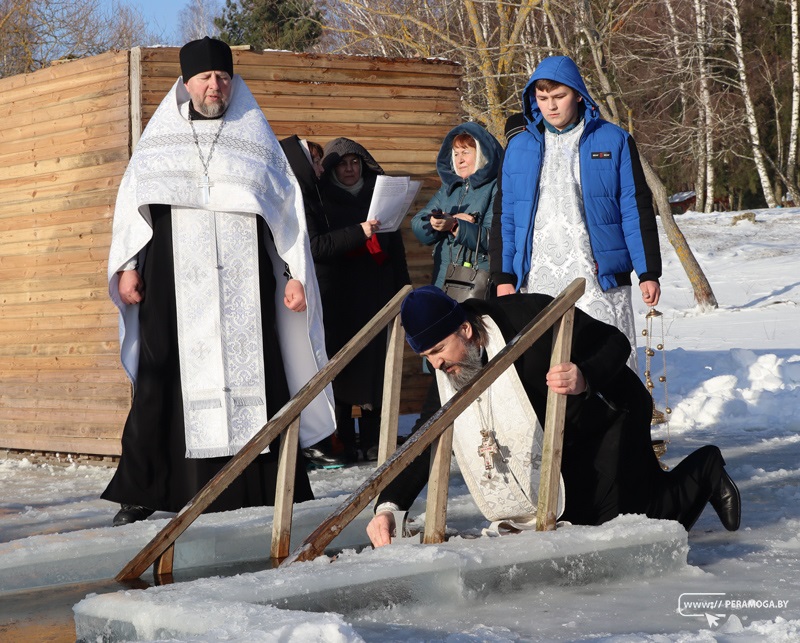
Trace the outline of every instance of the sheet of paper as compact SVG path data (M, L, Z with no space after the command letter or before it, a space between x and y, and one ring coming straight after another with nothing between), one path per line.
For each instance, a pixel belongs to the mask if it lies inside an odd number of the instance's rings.
M397 230L419 191L422 182L412 180L408 177L393 177L381 175L377 177L368 215L367 220L377 219L380 223L380 232L388 232Z

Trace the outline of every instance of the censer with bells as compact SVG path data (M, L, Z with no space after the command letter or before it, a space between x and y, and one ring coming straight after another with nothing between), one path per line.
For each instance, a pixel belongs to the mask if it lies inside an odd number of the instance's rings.
M667 390L667 381L666 360L664 344L663 314L652 307L646 315L646 329L642 330L642 335L646 337L645 368L645 385L653 398L653 408L651 422L651 426L666 424L667 434L666 439L652 440L652 446L662 468L668 470L668 466L661 461L661 457L665 455L670 440L668 415L673 411L669 406ZM655 386L652 377L652 359L655 355L656 350L660 351L663 369L663 373L657 378L663 387L664 407L663 413L657 408L653 394ZM661 340L653 349L653 324L655 319L659 319L661 324L660 332Z

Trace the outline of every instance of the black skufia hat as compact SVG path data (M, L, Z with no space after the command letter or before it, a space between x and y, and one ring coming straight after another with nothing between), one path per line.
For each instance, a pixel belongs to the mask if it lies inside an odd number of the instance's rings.
M182 78L184 83L197 74L210 71L224 71L233 77L233 61L231 49L227 43L207 36L202 39L191 41L182 47L179 54Z

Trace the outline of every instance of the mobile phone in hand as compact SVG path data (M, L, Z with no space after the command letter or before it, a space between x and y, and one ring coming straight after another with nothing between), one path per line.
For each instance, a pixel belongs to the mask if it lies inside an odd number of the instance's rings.
M431 218L440 219L445 219L452 218L450 214L443 213L441 210L436 210L431 212Z

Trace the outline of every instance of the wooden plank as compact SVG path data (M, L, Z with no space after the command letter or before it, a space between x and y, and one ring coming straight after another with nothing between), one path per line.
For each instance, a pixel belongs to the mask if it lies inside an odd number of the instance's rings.
M98 245L67 249L63 249L57 253L45 253L41 252L28 254L12 255L0 255L0 270L11 269L35 268L43 266L52 267L53 263L74 264L92 262L101 262L104 267L108 259L108 246Z
M428 100L443 101L446 105L459 102L460 94L455 88L419 87L404 85L389 85L338 83L327 83L300 81L267 80L252 78L244 78L247 84L253 94L258 98L276 96L296 97L301 100L307 96L322 98L333 97L360 99L365 98L388 99L394 102L408 103L418 100ZM155 82L151 86L155 91Z
M90 152L105 147L108 140L121 147L127 147L128 135L127 122L110 121L104 122L81 129L58 132L50 136L32 140L24 139L13 143L9 142L0 157L0 167L7 167L22 163L35 163L43 159L53 158L67 151L78 153Z
M65 172L86 168L92 168L96 170L98 166L121 161L128 162L129 158L127 147L115 146L108 149L99 149L95 151L71 155L64 155L42 160L36 163L16 165L8 168L2 174L2 180L0 180L0 188L9 181L25 179L26 185L31 186L42 183L62 181Z
M173 567L174 561L174 545L169 547L155 560L153 573L156 580L156 585L165 584L171 584L172 582Z
M73 291L77 291L77 297L81 297L85 293L107 288L104 273L96 273L91 275L73 276L69 274L64 277L23 280L12 280L4 284L4 292L1 298L10 303L17 303L37 301L49 301L60 294L59 300L74 298L67 294Z
M459 94L451 90L438 90L407 88L391 88L350 85L326 85L303 83L277 83L258 81L247 81L247 85L262 108L300 109L311 112L319 110L336 109L349 109L353 111L367 110L378 111L390 107L394 110L407 111L451 113L458 117L461 113ZM149 78L143 81L142 103L153 106L159 104L171 87ZM282 87L283 91L276 91L273 87Z
M108 221L109 227L113 214L113 209L107 204L97 205L61 211L31 214L13 218L11 217L0 218L0 230L3 234L0 240L4 240L8 236L16 235L15 240L40 238L43 234L47 234L52 226L60 226L59 232L63 232L64 226L89 221Z
M40 341L36 336L29 336L25 343L21 342L10 344L0 345L0 356L22 358L30 356L46 357L51 356L82 356L115 354L118 343L117 335L113 328L101 329L101 334L105 335L105 339L97 339L93 341L87 337L85 341L77 341L52 342ZM79 335L79 331L68 331ZM85 333L95 333L89 329ZM20 333L15 334L18 338Z
M4 432L4 428L0 424L0 443L4 448L37 451L71 454L87 454L113 456L121 456L121 444L119 438L85 437L42 437L33 433L26 435L10 435Z
M96 297L90 301L82 301L56 302L41 304L35 302L0 306L0 319L27 319L31 320L46 319L79 315L84 316L89 315L113 313L116 309L108 297L106 288L103 293L103 297Z
M240 70L234 61L234 70L246 80L287 81L295 81L321 83L341 83L379 85L388 86L392 85L457 89L460 83L460 77L452 75L452 68L446 73L416 73L412 70L384 67L375 68L346 66L336 67L282 66L271 61L267 64L246 66ZM145 63L143 54L142 72L148 76L177 79L179 75L179 66L174 63L154 63L149 61Z
M90 342L101 342L118 341L117 327L116 323L109 323L103 327L99 327L86 323L83 328L37 329L39 330L26 329L0 330L0 352L13 349L26 345L57 345L74 344ZM116 321L110 316L106 319L110 322Z
M79 189L78 185L85 185L87 189L97 189L97 186L107 187L118 183L128 164L128 158L121 158L117 152L111 152L117 159L95 167L84 165L75 169L67 169L62 172L53 173L39 177L35 175L0 180L0 195L5 194L12 196L16 193L21 193L30 198L35 198L40 195L46 197L50 194L68 194Z
M378 457L378 466L387 460L396 449L399 417L400 388L402 383L403 358L405 343L405 334L398 314L391 324L388 335L384 372Z
M540 474L540 485L537 506L537 516L536 527L537 531L550 531L556 528L562 454L567 395L555 393L548 388L547 408L544 426L544 438L542 450L542 460ZM550 366L570 362L574 317L574 306L559 320L554 325Z
M449 489L449 481L454 425L451 423L432 444L431 459L426 506L425 528L422 543L427 544L435 544L444 542L446 523L446 514Z
M103 413L103 418L107 417L109 412L114 413L130 408L130 396L123 393L114 398L108 397L96 397L82 391L82 387L73 387L76 392L69 396L57 390L55 385L51 385L54 396L44 400L25 394L12 394L5 391L0 395L0 408L11 409L21 413L34 409L45 412L55 419L61 420L66 412L78 412L91 407L92 410Z
M392 105L399 103L406 105L419 100L437 101L445 106L454 106L459 104L461 94L453 88L421 87L402 85L380 85L337 83L322 83L316 82L283 80L273 81L244 77L245 82L260 104L270 97L279 97L294 98L297 103L303 105L306 98L320 99L324 97L346 99L379 99L390 100ZM147 76L142 79L142 105L157 106L174 84L176 77L164 78ZM451 111L450 107L443 111Z
M54 371L41 369L33 367L10 369L4 362L0 367L0 383L21 383L38 384L55 383L65 385L75 383L85 384L118 382L120 386L131 386L117 358L115 367L108 369L79 369Z
M12 232L7 232L0 237L0 252L7 255L16 254L15 249L21 254L26 252L26 247L35 244L51 244L69 236L75 236L83 238L94 235L105 234L111 232L111 217L104 212L102 216L97 218L84 218L74 223L68 223L30 228Z
M109 422L109 418L114 416L114 412L107 409L93 409L89 408L77 409L59 408L56 413L53 408L33 408L27 409L0 407L0 423L4 424L9 432L9 422L19 422L38 423L41 428L36 430L41 434L63 435L66 426L69 430L69 434L76 434L87 435L97 431L99 427L106 427ZM127 412L127 407L120 407L119 412Z
M0 333L21 332L31 333L45 331L57 331L61 330L72 332L76 329L91 328L111 328L116 329L118 325L118 316L116 312L104 314L78 314L61 317L54 316L13 318L0 317Z
M21 165L35 165L58 156L67 146L70 153L77 155L91 153L104 150L120 149L129 150L127 130L120 128L118 132L100 136L94 136L90 134L87 138L56 147L38 144L28 149L21 149L13 153L9 152L0 155L0 168L10 168Z
M131 397L130 387L118 382L19 382L9 376L0 381L2 388L0 392L0 400L8 400L14 398L22 399L27 398L29 404L36 405L42 408L57 408L56 406L48 407L52 400L59 398L77 399L82 398L92 398L107 401L130 403Z
M501 350L487 364L475 377L449 400L401 446L331 514L304 541L281 565L285 566L296 561L310 560L323 553L328 544L405 468L441 435L470 404L529 348L548 331L550 327L568 311L583 293L586 284L583 278L574 281Z
M4 305L14 305L30 303L44 304L55 303L75 302L79 303L91 299L97 300L107 297L107 287L97 287L73 291L51 290L28 293L6 293L0 294L0 302Z
M128 68L127 63L109 65L103 68L75 75L55 78L45 83L33 83L23 87L14 88L4 91L3 95L18 105L23 104L35 107L45 104L50 104L63 102L66 110L70 110L70 103L78 102L82 98L97 91L97 87L113 86L118 87L119 80L124 79L127 84Z
M291 422L281 438L273 517L272 535L270 547L270 558L281 560L288 555L290 546L295 485L295 475L297 460L300 423L299 414L296 419Z
M4 256L10 260L14 255L57 253L62 252L79 251L93 245L98 251L101 247L106 250L110 247L111 233L111 227L107 221L88 221L85 225L75 224L72 232L63 236L43 237L26 240L14 241L0 244L0 248Z
M120 581L138 578L166 548L171 545L202 512L255 458L259 453L291 424L311 401L316 398L333 379L352 359L359 350L380 333L383 329L399 312L400 304L411 288L407 286L402 289L320 370L205 486L120 572L116 577Z
M122 73L110 79L99 79L87 85L83 85L61 93L59 102L54 102L51 94L44 94L39 97L28 97L11 104L7 103L0 104L0 116L5 128L13 128L46 122L55 122L60 118L71 116L88 111L99 111L116 108L126 97L126 87L120 80L128 81ZM28 111L18 109L23 104Z
M102 371L114 371L119 369L119 356L116 352L105 355L99 354L80 356L46 356L24 357L11 357L4 359L0 368L0 375L18 369L27 371L31 370L44 372L77 371L95 370Z
M262 107L269 122L278 121L301 120L310 123L325 123L346 124L350 123L395 125L421 125L450 126L453 122L455 116L451 113L398 111L388 110L361 110L341 109L309 110L294 108L282 108L267 104Z
M458 63L440 59L406 58L394 58L374 56L354 56L343 54L324 54L287 52L274 50L261 52L236 50L233 54L234 60L234 69L238 72L238 67L284 66L302 68L337 68L371 70L397 69L409 72L445 75L457 74L461 67ZM141 48L142 65L152 73L159 68L157 63L165 63L174 65L178 72L173 69L165 75L179 76L178 57L179 48L160 48Z
M80 113L53 120L15 127L3 130L3 154L25 150L24 143L34 143L46 146L58 142L62 144L71 140L70 135L78 139L78 135L89 138L93 127L111 123L122 123L126 131L128 126L127 117L128 113L127 104L89 113Z
M0 201L0 220L6 218L58 217L59 212L86 208L103 207L113 212L118 186L115 186L83 194L65 194L57 195L47 198L41 198L23 203L16 203L7 207Z
M46 67L31 73L12 76L0 79L0 89L5 97L8 92L22 88L31 88L37 85L52 87L54 83L66 80L78 85L88 79L108 68L126 64L128 57L128 51L111 51L99 55L75 60L55 66Z
M11 282L15 281L20 283L35 280L49 280L58 279L67 275L77 276L82 275L93 275L98 283L106 284L106 261L92 261L72 264L67 264L55 262L49 265L40 265L26 266L23 262L22 267L6 268L0 267L0 283L10 287Z

